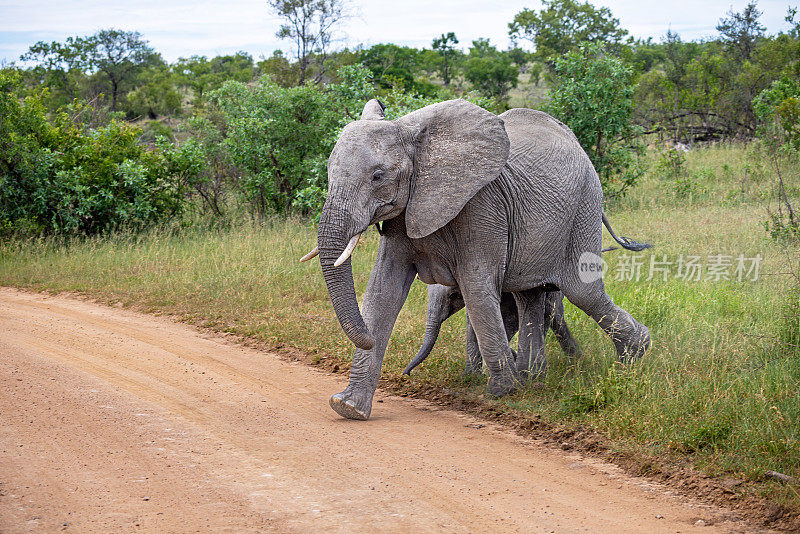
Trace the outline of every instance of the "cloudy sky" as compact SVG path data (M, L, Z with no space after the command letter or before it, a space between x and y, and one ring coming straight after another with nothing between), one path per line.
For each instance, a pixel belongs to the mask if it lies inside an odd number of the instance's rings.
M245 50L257 58L270 55L275 48L290 49L289 44L274 37L280 21L270 13L265 0L133 0L113 2L96 0L0 0L0 62L15 61L32 44L40 40L62 40L71 35L88 35L102 28L113 28L138 31L169 61L195 54L212 56ZM508 44L507 23L524 7L539 9L542 3L536 0L351 0L354 14L343 27L341 46L387 42L417 46L429 46L433 37L453 30L465 48L477 37L487 37L504 49ZM670 27L686 40L716 35L715 27L719 20L731 7L739 12L748 0L595 0L592 4L609 7L634 36L660 39ZM788 4L797 5L800 1L760 0L759 7L764 13L762 21L771 33L788 28L784 20Z

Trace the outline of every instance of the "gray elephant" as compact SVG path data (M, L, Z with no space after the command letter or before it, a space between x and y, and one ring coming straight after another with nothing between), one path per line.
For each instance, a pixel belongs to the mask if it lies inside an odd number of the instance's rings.
M434 284L428 287L429 300L425 335L422 347L414 358L402 372L407 375L429 356L438 338L442 323L465 306L463 298L458 288ZM560 291L548 291L545 298L544 322L545 330L552 329L556 338L565 354L572 358L580 357L581 353L579 346L569 330L564 317L563 296ZM520 328L516 299L512 293L502 292L500 307L507 339L510 341ZM476 375L482 372L482 359L473 327L467 317L467 357L465 375Z
M602 230L602 190L596 173L573 133L564 125L543 112L517 108L498 116L462 99L433 104L392 121L385 120L382 103L374 99L366 104L360 119L345 126L328 160L328 194L318 227L318 247L306 259L317 252L332 304L343 330L355 345L348 388L330 398L330 406L345 418L368 420L385 352L394 323L416 275L425 283L460 287L489 376L487 392L497 397L512 393L523 381L527 373L540 374L545 364L540 358L544 330L531 325L519 333L530 341L531 351L514 357L505 332L500 305L502 291L517 293L521 315L543 315L544 289L560 289L570 301L593 318L610 336L621 360L630 361L641 356L651 343L648 329L615 304L606 293L599 272ZM381 236L376 260L369 279L361 312L358 307L349 258L361 234L375 223Z
M438 338L442 323L465 306L463 297L457 287L449 287L437 284L433 284L428 287L428 304L426 328L423 344L417 354L404 370L403 374L407 375L429 356ZM572 335L565 321L563 303L563 294L559 291L548 291L545 298L544 330L551 329L565 354L572 359L582 356L580 347ZM519 318L516 301L512 293L502 292L500 306L507 338L510 341L519 329L519 320L528 321L528 318ZM464 374L469 375L481 374L482 360L473 328L467 316L466 338L467 358ZM652 245L637 243L627 238L617 237L605 216L603 220L612 235L626 249L639 251ZM617 246L602 249L601 254L617 249Z

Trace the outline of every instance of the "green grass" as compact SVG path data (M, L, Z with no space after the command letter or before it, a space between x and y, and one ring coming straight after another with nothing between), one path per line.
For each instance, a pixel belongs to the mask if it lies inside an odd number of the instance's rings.
M747 149L718 147L694 151L687 155L687 175L697 177L690 195L651 171L628 196L614 205L609 213L618 233L654 243L655 248L640 254L645 275L640 281L614 281L614 272L628 253L619 250L608 254L608 291L614 300L650 328L654 346L641 362L628 368L617 363L612 344L589 318L568 303L567 319L584 352L584 359L571 363L548 337L549 369L544 387L527 389L497 403L506 412L535 413L556 424L588 426L608 437L613 446L641 457L689 463L710 474L760 480L767 469L800 478L800 328L797 285L788 268L797 269L797 250L774 242L763 228L769 196L769 172L757 169ZM0 247L0 284L42 290L80 292L100 299L176 315L190 322L260 340L273 347L290 346L314 356L347 362L352 348L334 317L317 261L300 264L296 260L315 244L315 228L301 221L278 221L216 230L189 229L84 240L61 244L46 239L7 243ZM762 255L761 275L757 281L644 280L652 254L675 261L679 255ZM445 323L433 355L415 371L410 384L432 385L474 397L485 385L463 381L464 326L462 313ZM386 378L397 378L422 341L427 301L426 287L417 280L393 332L383 372ZM373 232L353 256L357 291L362 295L376 253L378 236ZM797 509L800 502L796 489L769 483L758 488ZM797 201L798 169L787 173L793 197Z

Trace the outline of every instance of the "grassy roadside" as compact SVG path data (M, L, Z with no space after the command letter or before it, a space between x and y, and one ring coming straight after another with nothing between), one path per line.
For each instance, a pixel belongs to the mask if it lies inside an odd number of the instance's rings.
M644 458L695 466L707 474L759 482L771 469L800 479L800 324L797 292L787 266L797 265L797 255L771 240L762 225L769 188L765 171L754 170L744 149L711 148L688 153L686 183L661 179L651 174L609 213L617 232L651 242L657 247L640 255L642 277L638 280L618 280L634 256L618 251L608 255L607 287L612 298L650 328L654 346L641 363L627 368L616 363L612 345L593 322L569 304L566 317L584 352L584 359L571 363L561 354L555 341L548 337L549 370L544 387L526 390L496 403L497 409L520 415L540 414L542 420L590 428L607 437L615 449ZM64 245L45 240L0 245L0 285L57 291L77 291L99 299L177 315L186 321L262 341L273 347L290 346L316 357L347 363L351 349L332 312L317 262L301 264L296 260L315 244L315 228L298 221L275 221L261 225L243 225L228 229L170 231L80 241ZM473 398L483 392L483 384L466 384L461 377L463 346L463 313L444 324L435 352L408 382L410 388L433 386ZM395 327L383 370L385 377L395 381L422 341L427 300L425 286L417 280ZM699 280L677 278L678 257L699 256L706 266L718 255L732 256L731 280ZM363 293L377 248L377 234L369 232L367 242L354 253L354 270L358 294ZM798 487L767 481L749 488L797 511L800 507ZM739 254L747 258L762 257L758 280L735 280L734 268ZM647 281L650 260L673 262L664 281L660 273Z

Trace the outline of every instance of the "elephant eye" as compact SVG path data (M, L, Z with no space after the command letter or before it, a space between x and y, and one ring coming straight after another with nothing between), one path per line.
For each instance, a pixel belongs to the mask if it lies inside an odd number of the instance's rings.
M372 178L373 181L377 181L382 179L384 174L384 171L380 170L378 170L374 172Z

